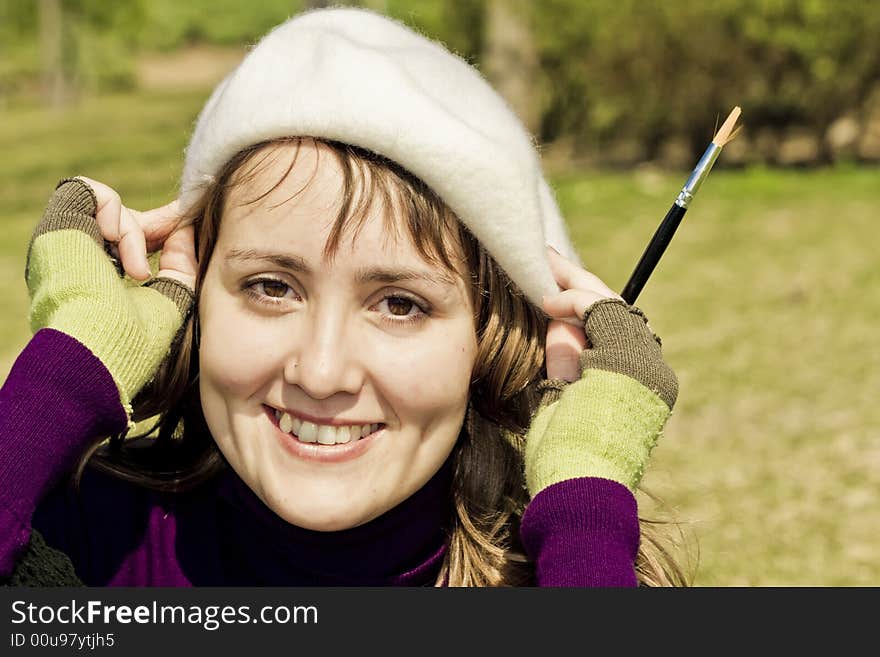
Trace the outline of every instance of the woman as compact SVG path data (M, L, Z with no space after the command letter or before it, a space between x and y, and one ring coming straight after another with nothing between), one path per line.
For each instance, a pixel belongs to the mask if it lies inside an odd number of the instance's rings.
M625 585L679 581L676 567L649 554L654 542L641 540L633 491L675 400L677 385L643 316L577 264L529 137L498 96L464 61L398 24L364 10L336 9L306 13L274 29L215 91L201 114L187 152L180 202L137 217L104 184L81 178L61 182L33 239L27 268L35 336L14 367L0 398L9 418L0 429L7 455L20 455L5 482L23 491L5 502L11 539L0 556L1 574L26 567L32 520L50 545L65 550L83 582L100 585L324 584ZM133 278L149 278L142 225L162 225L160 275L139 287L121 279L104 251L109 242ZM94 452L77 497L56 484L89 444L83 462ZM133 419L160 416L156 439L120 441ZM546 241L569 253L569 259L544 246ZM64 385L40 383L41 372Z

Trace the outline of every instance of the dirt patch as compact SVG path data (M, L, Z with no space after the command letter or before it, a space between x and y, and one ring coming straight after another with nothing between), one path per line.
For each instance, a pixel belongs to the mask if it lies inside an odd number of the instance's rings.
M141 55L136 63L136 74L139 87L149 91L179 91L213 87L242 60L247 51L246 47L224 48L209 46L191 46L169 53L156 53Z

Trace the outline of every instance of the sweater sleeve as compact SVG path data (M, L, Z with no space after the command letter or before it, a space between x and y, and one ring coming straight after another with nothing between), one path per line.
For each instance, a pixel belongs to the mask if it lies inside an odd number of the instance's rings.
M25 554L31 538L33 513L42 498L73 470L82 452L93 439L123 431L127 425L127 416L120 401L118 389L111 375L91 351L70 336L52 329L43 329L37 332L19 356L0 392L0 579L8 579Z
M581 377L572 383L554 378L537 385L542 398L527 432L524 458L527 488L533 497L523 517L520 533L525 548L536 565L538 583L543 586L637 586L635 563L640 539L638 512L634 495L652 451L673 408L678 392L677 378L662 356L660 342L649 326L643 312L616 299L600 299L585 311L584 327L590 346L581 353Z
M640 538L636 501L631 491L620 483L597 477L579 477L556 483L540 491L527 506L521 524L520 533L525 549L535 564L537 585L544 587L635 587L637 583L634 565Z

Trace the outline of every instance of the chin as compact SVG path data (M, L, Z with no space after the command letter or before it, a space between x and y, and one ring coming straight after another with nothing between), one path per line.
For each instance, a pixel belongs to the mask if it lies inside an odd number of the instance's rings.
M334 507L323 507L317 508L313 506L292 508L288 505L280 505L272 503L267 504L271 510L288 523L307 530L322 532L330 532L346 530L368 522L373 516L367 514L354 512L350 509L342 509Z
M316 518L310 518L301 523L292 523L304 529L319 532L335 532L350 529L364 523L344 518L332 518L328 519Z

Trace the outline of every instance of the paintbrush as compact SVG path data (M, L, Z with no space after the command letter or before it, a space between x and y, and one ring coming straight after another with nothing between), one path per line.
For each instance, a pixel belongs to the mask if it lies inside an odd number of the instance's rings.
M723 147L737 135L741 127L733 128L741 113L741 108L736 106L718 130L692 172L686 183L653 236L632 273L621 295L628 304L633 304L653 271L672 238L690 204L718 157Z

